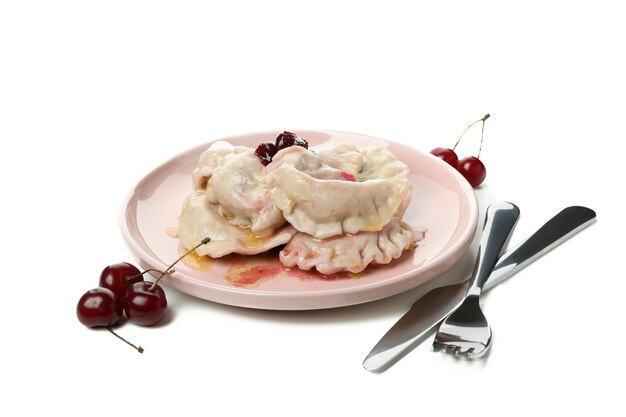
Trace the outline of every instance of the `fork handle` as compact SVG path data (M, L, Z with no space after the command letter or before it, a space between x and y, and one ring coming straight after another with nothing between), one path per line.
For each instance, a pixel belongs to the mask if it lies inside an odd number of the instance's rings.
M468 291L468 295L480 295L483 286L489 277L495 266L502 250L506 244L519 217L520 211L516 205L508 202L495 202L490 205L487 210L483 231L480 242L477 259L471 279L470 287Z

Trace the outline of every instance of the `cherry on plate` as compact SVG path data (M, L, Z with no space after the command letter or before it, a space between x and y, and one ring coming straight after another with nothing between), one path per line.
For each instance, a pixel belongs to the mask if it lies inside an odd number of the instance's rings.
M273 157L276 153L278 149L274 143L270 142L266 142L259 144L255 151L255 155L260 158L262 165L267 166L271 162Z
M288 147L295 146L301 146L308 150L308 142L305 140L299 137L294 133L285 131L279 135L276 139L275 143L277 150L280 150Z

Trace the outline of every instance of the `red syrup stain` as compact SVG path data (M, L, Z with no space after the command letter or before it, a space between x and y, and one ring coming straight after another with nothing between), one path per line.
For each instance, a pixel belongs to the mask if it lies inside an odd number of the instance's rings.
M270 253L248 256L244 255L230 255L226 258L230 261L230 266L224 276L224 280L229 284L240 287L253 288L268 280L283 274L285 270L278 258L278 252L272 251Z
M281 276L293 277L303 281L319 280L322 281L331 281L343 279L352 279L357 278L361 274L344 273L340 273L329 275L324 275L314 270L306 271L295 268L291 269L284 267L280 261L278 255L281 250L273 250L269 252L257 255L229 255L223 259L228 259L230 266L224 275L225 282L231 285L239 287L250 288L258 287L262 283L274 278Z

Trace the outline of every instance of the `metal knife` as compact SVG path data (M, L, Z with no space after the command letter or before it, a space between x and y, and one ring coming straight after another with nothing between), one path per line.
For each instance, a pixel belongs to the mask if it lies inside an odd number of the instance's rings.
M417 300L406 314L396 322L371 351L363 362L363 367L370 371L382 371L388 368L398 359L427 338L436 325L458 307L465 297L469 284L468 280L457 284L449 285L434 289ZM583 229L595 222L597 214L589 208L578 206L572 206L564 209L546 223L532 235L505 253L498 261L493 271L484 286L483 293L510 277L543 255L559 245Z

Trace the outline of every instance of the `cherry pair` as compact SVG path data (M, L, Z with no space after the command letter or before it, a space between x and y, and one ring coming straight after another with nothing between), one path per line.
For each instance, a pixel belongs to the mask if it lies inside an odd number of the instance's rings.
M80 299L76 308L76 313L80 322L87 327L105 327L112 333L142 353L143 349L132 344L119 336L110 328L122 318L124 312L130 321L143 326L151 326L162 320L167 310L167 301L165 293L158 283L164 276L174 272L172 267L182 259L200 246L208 243L211 239L207 237L196 246L179 257L165 272L151 269L140 272L138 268L131 264L126 262L110 265L103 270L100 276L99 287L86 292ZM162 275L154 282L144 281L143 275L148 272L158 272Z
M483 140L484 128L484 122L491 116L487 114L480 119L470 124L461 135L452 149L440 147L433 149L430 153L443 160L453 167L466 178L472 187L477 187L486 179L486 170L485 166L479 158ZM456 146L458 145L461 139L470 127L482 121L481 140L479 151L476 157L472 156L459 159L455 151Z
M262 164L266 166L271 162L274 155L279 151L285 148L293 146L301 146L308 150L308 142L298 136L294 133L285 131L283 133L279 134L274 142L264 142L259 145L258 146L255 151L255 155L260 159Z

